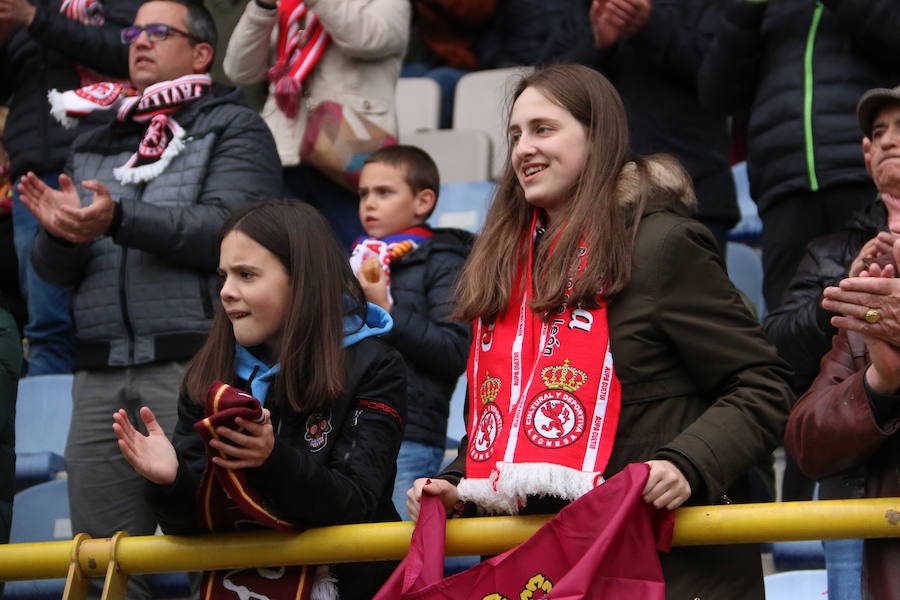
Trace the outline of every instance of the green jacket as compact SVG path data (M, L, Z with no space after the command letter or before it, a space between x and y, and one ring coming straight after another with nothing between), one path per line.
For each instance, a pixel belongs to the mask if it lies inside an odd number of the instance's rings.
M604 475L609 478L630 463L664 458L679 466L692 487L691 504L713 504L750 499L746 471L769 455L781 441L792 393L788 382L790 370L767 341L728 278L711 234L704 226L690 217L691 206L666 193L648 204L639 226L630 283L607 306L614 366L622 387L622 404L614 447ZM678 547L661 557L669 599L739 599L764 597L758 545ZM450 481L465 474L465 448L444 473ZM558 509L562 503L536 499L522 512L535 513Z

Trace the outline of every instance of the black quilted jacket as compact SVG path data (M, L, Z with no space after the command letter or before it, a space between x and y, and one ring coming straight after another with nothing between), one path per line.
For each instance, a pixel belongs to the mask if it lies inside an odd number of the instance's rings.
M408 418L404 439L443 448L445 444L450 398L459 377L466 370L470 325L447 319L456 307L453 297L457 276L466 259L472 240L471 234L458 229L435 229L433 237L419 245L416 250L392 264L391 291L395 304L391 311L394 327L384 338L403 354L407 367L407 406ZM453 415L460 420L463 415Z
M829 322L833 314L821 307L823 288L836 285L846 277L852 262L866 242L886 227L887 218L884 204L879 200L860 212L848 225L846 229L817 238L809 244L779 308L768 314L764 322L764 329L771 342L775 345L781 357L791 364L794 370L794 388L798 395L806 391L819 372L821 359L831 348L833 336L838 332Z
M729 0L719 30L700 71L700 98L710 107L728 113L750 109L748 132L748 169L752 195L762 211L794 192L826 189L836 185L869 181L860 150L861 133L855 115L856 103L865 91L874 87L893 87L900 84L900 36L896 35L900 24L900 4L895 0L873 0L771 1Z

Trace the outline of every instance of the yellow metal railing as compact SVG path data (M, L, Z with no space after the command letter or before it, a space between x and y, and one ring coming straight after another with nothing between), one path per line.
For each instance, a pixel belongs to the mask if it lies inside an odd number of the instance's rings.
M223 569L298 564L313 564L398 559L406 554L413 525L409 523L375 523L314 528L293 535L272 531L190 536L153 536L127 537L123 532L111 538L92 539L81 533L73 541L0 545L0 581L67 577L65 600L85 598L86 578L105 577L104 600L117 600L124 597L124 585L129 574ZM695 545L800 540L900 537L900 498L869 499L689 507L677 510L673 545ZM446 550L447 555L496 554L525 540L553 515L518 517L489 517L452 520L447 523Z

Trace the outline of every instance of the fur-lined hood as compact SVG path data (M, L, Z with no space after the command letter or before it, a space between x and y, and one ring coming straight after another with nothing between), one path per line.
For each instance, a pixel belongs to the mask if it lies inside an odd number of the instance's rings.
M673 156L658 154L632 160L625 163L619 175L616 187L616 192L621 206L626 206L638 201L641 190L641 177L647 177L647 203L643 210L645 214L662 209L675 209L678 213L686 210L690 215L695 212L697 204L693 186L690 177L678 161Z

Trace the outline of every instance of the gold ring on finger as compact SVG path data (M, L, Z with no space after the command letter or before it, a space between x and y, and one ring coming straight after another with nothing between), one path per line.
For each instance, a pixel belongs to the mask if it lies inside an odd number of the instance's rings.
M871 324L877 323L880 319L880 314L878 310L874 308L869 308L866 312L864 317L865 321Z

